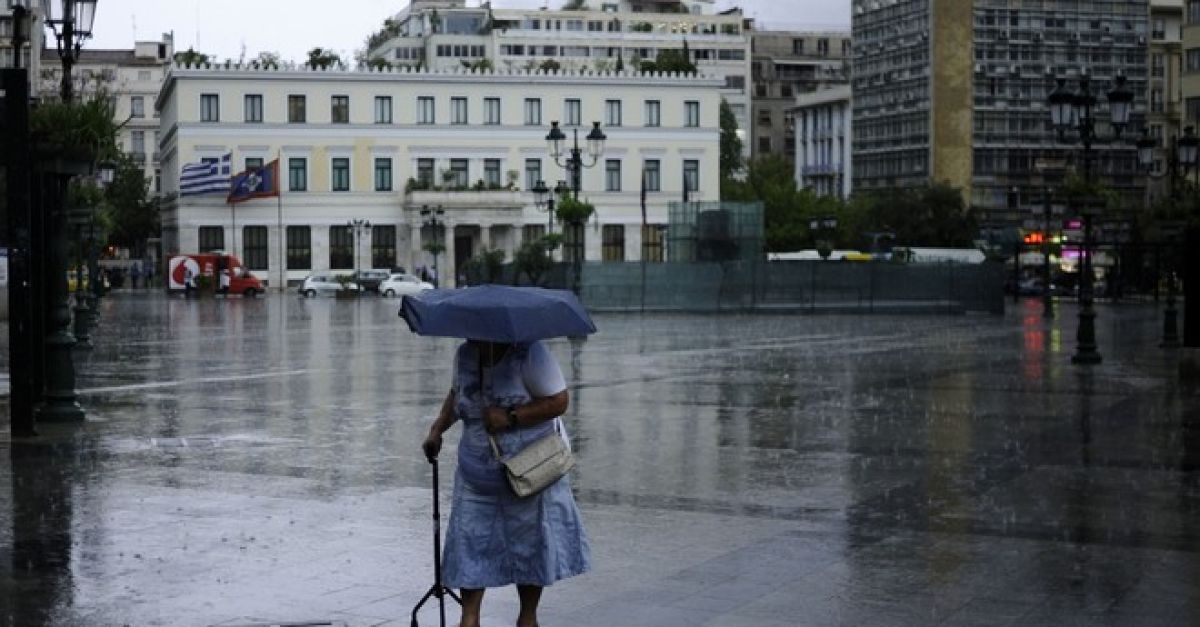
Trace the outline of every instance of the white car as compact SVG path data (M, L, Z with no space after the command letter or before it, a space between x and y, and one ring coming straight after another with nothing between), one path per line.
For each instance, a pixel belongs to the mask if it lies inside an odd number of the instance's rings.
M345 288L333 275L310 275L304 279L298 290L300 294L307 297L314 297L319 294L334 295L340 291L345 290L357 292L359 289L358 285L353 282L346 283Z
M386 297L394 297L408 295L413 295L423 290L434 289L433 285L427 282L422 281L416 277L408 274L398 273L392 274L379 284L379 293Z

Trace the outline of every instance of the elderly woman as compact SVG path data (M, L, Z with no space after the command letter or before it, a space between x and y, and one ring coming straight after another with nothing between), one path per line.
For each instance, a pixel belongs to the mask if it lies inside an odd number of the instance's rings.
M515 585L521 602L517 627L536 627L538 603L544 586L589 570L590 552L581 519L566 476L533 496L518 498L506 482L504 471L489 443L489 435L495 437L504 455L511 455L555 430L565 438L559 418L568 407L569 397L561 369L541 342L514 345L469 341L460 346L455 357L453 385L422 447L432 461L441 449L443 434L459 419L463 424L451 511L443 557L444 585L461 589L463 609L460 627L478 627L485 588Z

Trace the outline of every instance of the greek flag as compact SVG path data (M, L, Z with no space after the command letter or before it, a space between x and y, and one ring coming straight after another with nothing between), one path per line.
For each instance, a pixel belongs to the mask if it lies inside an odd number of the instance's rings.
M232 153L228 153L216 161L183 164L180 176L180 195L184 196L219 193L226 194L230 192L231 163Z

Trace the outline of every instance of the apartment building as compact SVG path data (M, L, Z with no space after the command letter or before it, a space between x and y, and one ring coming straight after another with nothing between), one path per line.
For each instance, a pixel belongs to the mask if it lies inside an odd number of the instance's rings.
M545 140L551 121L559 121L570 140L578 133L581 149L595 119L608 138L603 154L583 172L581 197L596 205L597 215L579 231L564 233L567 246L583 248L585 260L614 261L663 259L662 231L668 221L668 202L681 199L686 184L690 200L719 200L719 113L721 78L671 75L601 75L569 71L552 74L517 71L477 72L464 69L368 71L288 69L172 69L168 74L157 102L163 130L160 147L164 175L163 246L165 253L222 249L236 252L250 268L277 285L320 271L434 265L427 246L434 241L446 247L438 265L445 285L452 285L459 266L483 250L503 250L510 261L522 242L545 235L549 217L529 191L539 179L551 186L569 176L549 155ZM256 200L230 207L222 195L178 196L181 165L231 155L235 171L279 160L283 198ZM348 220L368 220L372 226L368 241L355 247ZM427 224L421 210L439 208L444 212L440 226ZM642 229L641 180L646 180L646 231Z
M1042 204L1042 185L1035 166L1039 157L1069 158L1078 165L1081 155L1072 133L1061 143L1051 128L1046 102L1057 77L1068 78L1070 87L1077 88L1079 75L1086 72L1099 102L1096 112L1101 137L1111 137L1104 94L1122 74L1135 94L1130 134L1135 136L1146 122L1148 83L1149 0L910 0L853 0L852 29L854 38L853 127L854 188L863 190L943 181L964 190L964 198L980 211L985 226L1021 225ZM1130 206L1141 205L1145 178L1138 170L1132 142L1096 143L1093 173L1126 197Z
M122 124L117 139L118 147L144 168L144 174L151 183L150 193L157 193L161 188L157 148L160 131L159 117L154 104L174 53L173 34L165 33L160 40L135 42L133 49L103 49L83 48L73 69L74 93L81 99L102 91L113 100L116 120ZM62 78L62 71L56 52L44 49L41 54L43 69L38 75L36 86L41 94L56 94L59 90Z
M792 31L754 31L752 35L753 109L753 124L752 153L756 156L771 154L780 155L792 162L796 152L797 133L791 115L797 97L815 91L848 84L850 72L851 41L849 32L829 31L806 32Z
M833 196L845 199L850 197L852 176L852 161L850 152L852 131L851 88L848 84L798 95L789 114L794 121L796 141L794 160L797 185L822 196Z
M368 56L398 66L440 70L486 61L498 70L532 70L551 60L562 69L577 72L636 71L641 60L654 61L661 51L682 51L686 48L699 73L721 77L720 94L732 107L743 136L747 157L750 153L753 121L750 115L750 47L752 24L738 9L716 13L713 0L591 0L586 10L504 9L487 6L468 7L465 0L414 0L369 39Z
M1150 172L1151 178L1149 193L1150 201L1170 194L1169 162L1172 157L1170 147L1183 132L1183 96L1182 87L1183 51L1184 0L1151 0L1149 51L1150 71L1147 98L1148 107L1145 132L1157 141L1158 145Z
M1187 0L1182 35L1183 73L1181 83L1184 109L1183 113L1185 126L1192 126L1200 128L1200 0Z
M33 2L26 15L27 25L26 40L19 51L14 51L14 36L18 31L14 16L14 0L0 0L0 68L9 68L18 67L30 69L30 76L37 76L42 68L40 55L30 52L41 50L46 42L44 15L39 3ZM49 45L54 45L52 40Z

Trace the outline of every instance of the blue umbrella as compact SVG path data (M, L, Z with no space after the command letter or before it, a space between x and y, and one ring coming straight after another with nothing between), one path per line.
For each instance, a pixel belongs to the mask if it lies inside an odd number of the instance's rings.
M565 336L581 336L594 333L596 328L582 304L571 291L530 287L515 287L496 285L484 285L459 289L435 289L404 296L399 314L407 323L411 331L420 335L463 338L501 343L525 343L540 339Z

